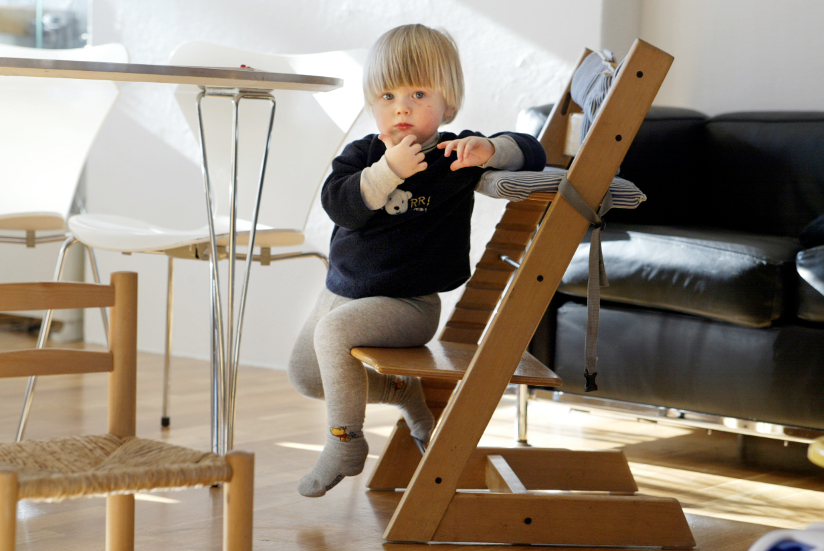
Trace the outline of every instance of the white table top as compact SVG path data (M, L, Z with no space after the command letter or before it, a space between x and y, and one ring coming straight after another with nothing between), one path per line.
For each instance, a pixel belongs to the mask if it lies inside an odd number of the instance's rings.
M317 92L330 91L340 87L343 83L341 79L318 76L281 73L273 73L244 68L228 68L194 67L84 61L0 57L0 75L11 76L45 77L182 84L188 84L211 87L263 90L281 89L300 90Z

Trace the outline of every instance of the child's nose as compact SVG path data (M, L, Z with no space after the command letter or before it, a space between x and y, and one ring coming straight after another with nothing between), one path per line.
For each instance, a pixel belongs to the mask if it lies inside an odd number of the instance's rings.
M396 105L396 111L399 113L409 113L411 110L411 102L405 99L400 99Z

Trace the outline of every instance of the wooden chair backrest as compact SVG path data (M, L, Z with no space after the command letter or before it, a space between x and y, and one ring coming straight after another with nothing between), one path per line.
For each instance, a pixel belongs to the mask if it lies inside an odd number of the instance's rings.
M113 273L111 286L65 282L0 284L0 311L38 310L76 308L111 307L109 347L108 352L73 349L58 349L52 348L17 350L0 352L0 378L102 372L109 372L108 429L111 434L122 437L135 435L136 386L137 274L128 272Z

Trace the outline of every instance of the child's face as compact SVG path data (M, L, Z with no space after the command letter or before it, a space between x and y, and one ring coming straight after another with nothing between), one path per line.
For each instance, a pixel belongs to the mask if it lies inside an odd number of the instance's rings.
M381 134L390 136L396 145L407 135L414 135L416 143L425 144L434 137L445 116L452 114L453 109L447 107L445 99L439 91L425 87L402 87L385 91L372 105L372 111Z

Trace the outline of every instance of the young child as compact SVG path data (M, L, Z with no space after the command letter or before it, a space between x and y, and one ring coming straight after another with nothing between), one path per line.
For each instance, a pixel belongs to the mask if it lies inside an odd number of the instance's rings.
M350 143L332 164L332 172L322 188L322 205L335 224L331 241L326 287L297 341L290 360L289 377L293 387L306 396L326 400L328 426L325 446L313 469L299 482L298 491L305 496L320 497L345 477L361 473L369 449L362 431L367 402L398 405L413 437L427 443L434 424L418 378L383 375L367 367L349 354L353 346L408 347L424 345L435 335L440 315L439 293L455 289L469 279L470 222L476 185L485 168L543 170L546 156L540 143L529 135L503 133L487 138L476 132L439 133L439 126L453 120L463 101L463 77L456 46L448 35L421 25L405 25L388 31L370 50L365 67L364 92L380 133Z

